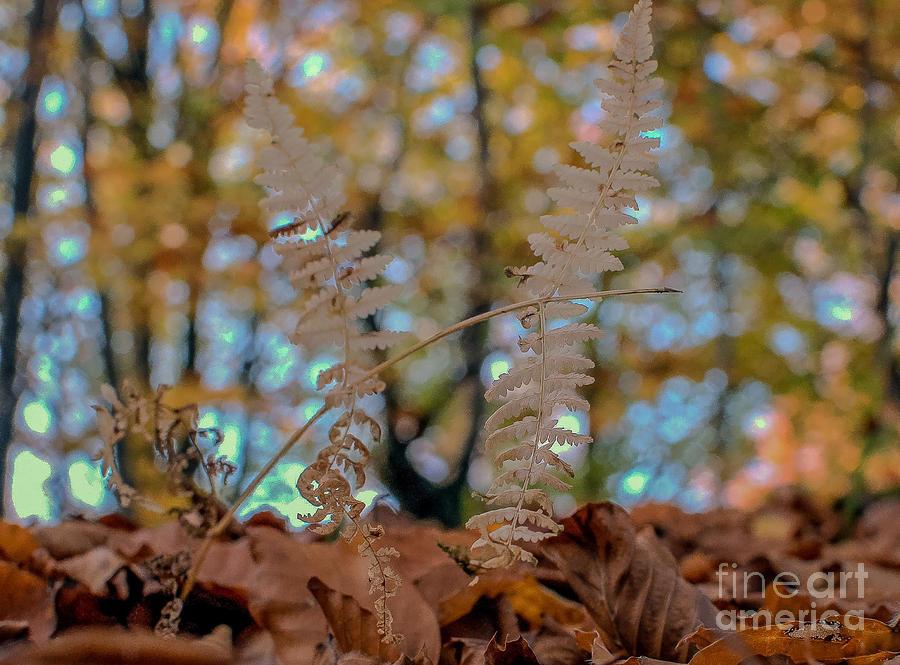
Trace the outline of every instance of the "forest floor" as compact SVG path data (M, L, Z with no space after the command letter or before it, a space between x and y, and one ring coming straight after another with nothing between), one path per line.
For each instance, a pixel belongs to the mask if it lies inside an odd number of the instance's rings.
M0 665L54 664L241 665L373 665L401 663L420 665L573 665L587 663L691 663L695 665L737 665L741 663L809 663L869 665L900 664L900 500L886 499L868 504L849 539L839 540L840 515L818 509L795 492L786 490L752 513L726 509L691 515L669 505L646 505L628 512L610 503L589 504L564 521L563 533L534 547L539 563L471 577L445 549L460 559L472 535L414 522L379 508L371 518L385 525L384 541L401 552L395 566L404 580L399 593L389 600L396 632L406 637L396 646L379 642L365 563L352 545L289 532L282 521L266 513L256 516L213 545L181 614L178 637L153 632L183 579L198 542L177 522L154 528L137 528L119 516L27 528L0 522Z

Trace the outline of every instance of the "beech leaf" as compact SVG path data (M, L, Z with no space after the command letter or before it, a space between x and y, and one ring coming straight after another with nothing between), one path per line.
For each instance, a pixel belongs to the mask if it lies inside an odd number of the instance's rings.
M312 577L306 585L315 598L324 614L339 651L344 654L356 652L379 657L385 660L394 660L400 656L399 650L393 645L383 643L377 629L377 622L374 613L364 608L351 596L334 590L317 577Z
M597 625L606 647L613 651L621 650L627 654L685 661L697 647L679 643L681 638L702 623L714 624L715 610L709 600L681 577L675 560L650 530L637 531L622 507L606 502L586 505L563 522L564 532L545 542L543 553L562 573Z

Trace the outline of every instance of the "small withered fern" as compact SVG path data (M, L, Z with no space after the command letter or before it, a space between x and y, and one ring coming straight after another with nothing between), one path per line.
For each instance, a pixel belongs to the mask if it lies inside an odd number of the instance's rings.
M190 508L172 508L186 532L198 537L208 536L227 510L219 498L216 487L217 477L225 484L237 468L226 456L210 452L206 455L201 444L214 447L222 443L223 437L219 429L198 427L199 409L196 403L173 407L165 400L169 387L161 384L151 396L145 395L130 382L124 381L119 392L109 385L101 386L101 394L110 406L95 405L102 446L97 458L101 461L101 473L123 507L134 504L160 511L160 506L127 484L119 466L117 453L126 440L131 438L150 448L166 469L169 493L175 497L190 497ZM171 597L163 608L155 629L157 633L169 635L178 632L184 600L176 595L179 575L172 575L166 588ZM194 480L195 472L202 469L209 483L209 492L201 490ZM190 565L190 553L185 550L178 553L182 571L186 574Z
M310 350L339 346L341 359L318 375L318 389L326 389L325 406L340 412L328 432L329 442L299 477L297 486L302 496L316 508L312 514L298 516L316 531L327 535L344 525L342 533L348 540L359 534L362 541L358 550L371 561L369 574L380 631L385 641L396 641L385 600L396 592L400 579L388 561L398 553L393 549L375 545L383 529L359 522L364 505L352 493L364 485L370 453L365 440L379 441L381 425L360 406L360 398L381 392L386 385L376 376L365 378L365 352L387 348L401 340L405 334L387 331L362 332L360 322L400 296L401 285L367 287L367 282L379 276L393 258L383 254L364 255L381 240L378 231L351 229L351 215L339 211L345 200L342 175L334 165L326 164L319 152L307 141L287 107L274 98L272 82L252 60L247 69L245 113L249 126L267 131L272 143L261 151L257 162L263 171L255 180L272 192L260 203L266 209L293 214L296 221L271 233L293 285L302 297L300 320L290 337L293 343Z
M202 452L201 441L214 448L222 442L222 433L214 428L202 428L198 426L199 408L195 403L174 408L165 399L170 386L160 385L151 396L144 395L132 382L125 380L118 393L111 385L101 386L101 394L110 406L94 405L102 446L96 458L101 461L101 474L106 480L107 488L114 492L120 504L126 508L134 502L154 510L159 507L126 482L119 466L117 452L129 435L151 448L156 456L165 466L169 493L175 496L190 496L194 507L209 518L197 523L196 515L186 520L185 526L202 535L218 518L216 478L220 477L225 484L237 468L223 455ZM201 468L209 481L209 492L202 491L194 481L194 470Z
M552 504L544 488L565 493L571 486L552 472L574 477L573 468L554 451L554 446L588 444L592 437L557 427L557 414L561 409L588 410L589 405L576 389L594 381L587 373L595 364L574 348L603 334L594 324L572 323L550 328L551 320L573 318L586 312L588 307L575 301L541 302L522 311L518 317L525 328L534 331L520 338L519 346L523 354L509 371L500 376L485 393L488 400L506 400L486 421L486 448L500 472L483 498L493 508L468 520L467 527L480 533L472 548L473 559L483 570L505 566L517 560L536 561L533 555L521 546L521 542L537 542L555 534L562 528L553 519ZM527 238L539 261L529 267L508 269L535 298L581 295L593 291L595 274L623 269L620 260L610 252L625 249L628 244L615 232L619 226L636 222L624 209L637 209L635 194L659 183L648 173L657 162L648 151L658 146L658 139L642 135L661 126L660 118L647 115L662 104L660 99L647 99L661 88L661 81L650 76L657 66L652 56L650 0L640 0L631 12L614 51L616 59L609 65L610 78L595 82L607 96L601 104L605 113L599 124L613 144L607 148L585 141L571 143L592 169L557 164L556 172L564 186L549 188L548 195L569 212L541 216L542 223L550 232L534 233Z

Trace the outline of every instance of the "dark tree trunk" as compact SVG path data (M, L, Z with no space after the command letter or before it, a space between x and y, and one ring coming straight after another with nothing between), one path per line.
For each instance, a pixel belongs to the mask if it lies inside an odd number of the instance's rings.
M18 340L20 331L20 312L25 290L27 254L27 227L32 206L32 186L35 169L36 106L41 83L47 71L46 57L55 22L56 0L36 0L29 17L28 30L28 44L29 64L25 74L25 83L17 104L20 117L15 147L12 178L13 208L14 219L13 230L6 240L7 268L4 276L0 308L2 327L0 334L0 515L2 511L5 495L7 453L13 436L18 390L16 385Z
M95 117L91 109L93 86L89 76L87 64L96 53L95 44L88 33L87 26L82 22L79 44L79 58L82 68L80 75L80 83L83 100L81 131L81 141L85 154L87 154L89 133L95 122ZM98 290L100 305L99 318L103 336L99 346L107 381L113 388L118 388L120 380L117 369L115 355L111 345L112 335L114 331L112 319L112 296L106 288L101 286ZM94 181L92 172L87 160L85 159L83 179L85 190L84 210L86 219L93 232L97 232L100 226L99 216L94 196Z
M486 355L487 326L472 326L462 331L460 343L464 362L464 374L454 385L454 390L462 392L468 404L468 430L464 432L457 463L448 482L434 483L420 475L406 455L408 443L397 439L392 427L388 428L386 439L387 456L384 479L404 509L421 518L437 519L447 526L459 526L462 516L462 490L466 483L473 452L479 440L485 407L480 374ZM491 303L489 277L485 269L489 262L490 240L487 227L497 209L497 184L490 167L489 135L490 129L485 116L485 107L488 95L476 58L482 39L481 35L487 8L475 5L469 11L469 56L470 76L475 92L475 103L472 113L476 125L478 142L477 166L480 177L478 195L479 211L485 218L475 225L470 240L470 249L473 275L468 296L469 307L462 318L468 318L488 311ZM400 411L394 392L389 389L385 394L386 408L389 420ZM419 431L424 430L426 423L419 422Z
M183 378L190 380L196 379L199 375L197 368L198 347L197 312L197 306L195 301L196 295L193 289L192 289L189 299L188 325L185 342L186 347L185 366Z
M876 344L876 360L875 371L883 372L881 399L874 402L864 437L859 463L851 475L851 490L844 503L844 527L846 535L850 533L867 490L864 474L866 465L871 455L885 445L894 442L896 413L900 412L900 363L893 346L897 331L890 315L890 284L896 274L896 265L900 235L895 229L883 231L878 228L863 201L863 190L866 172L876 161L876 111L871 96L867 95L859 112L860 134L859 142L860 158L857 166L845 179L843 183L849 209L853 211L864 243L864 254L875 271L878 289L875 311L882 325L881 335ZM864 90L869 90L877 78L873 54L872 27L876 22L875 3L868 0L861 0L859 8L868 29L855 44L857 84Z

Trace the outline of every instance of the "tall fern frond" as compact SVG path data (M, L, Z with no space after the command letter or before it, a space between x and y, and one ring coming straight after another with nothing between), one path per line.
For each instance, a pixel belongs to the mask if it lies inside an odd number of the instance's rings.
M519 318L525 328L534 330L519 340L523 356L485 392L488 400L506 400L485 423L489 434L486 446L500 472L485 495L487 505L498 506L469 520L466 526L480 533L472 548L473 558L482 569L505 566L517 560L534 561L534 556L520 545L524 542L537 542L558 532L561 526L553 520L552 505L544 489L564 492L571 487L553 472L573 477L573 470L554 449L556 444L577 445L591 442L591 437L558 427L557 414L564 409L573 411L589 407L576 390L594 380L586 373L594 364L577 350L578 345L603 334L593 324L571 323L548 330L548 320L573 318L588 310L581 303L567 301L542 304L523 311ZM631 12L614 51L615 59L609 66L610 77L595 82L606 97L601 104L605 113L599 123L610 144L606 147L583 141L570 144L592 168L558 165L555 169L562 185L548 189L548 195L565 210L540 218L547 231L533 234L527 239L539 261L528 267L507 269L537 298L593 292L596 274L623 269L620 260L611 252L627 248L625 240L615 232L620 226L636 222L624 209L638 209L634 195L659 184L650 173L657 161L649 151L659 146L659 139L645 135L662 126L660 118L649 115L662 101L650 98L661 89L661 81L651 76L656 69L649 26L652 12L650 0L640 0Z
M339 346L341 359L318 375L317 388L325 391L325 406L341 411L328 432L329 441L300 475L297 486L302 496L316 508L311 514L298 516L322 534L332 533L346 520L343 536L361 535L360 552L373 560L371 580L380 627L384 641L395 641L385 600L393 594L400 580L387 561L397 551L374 546L383 530L359 522L364 505L352 493L364 484L370 453L365 441L381 439L379 423L358 404L361 397L381 392L386 385L376 377L360 380L366 372L366 351L387 348L404 338L404 333L386 331L364 332L359 322L396 299L403 287L399 285L368 287L367 282L378 277L393 259L385 254L365 254L381 240L378 231L352 229L351 215L339 211L345 200L342 175L335 166L326 164L320 152L307 141L287 106L275 99L272 82L253 60L248 64L245 113L249 125L268 132L272 144L262 150L257 161L264 171L255 180L270 190L260 205L266 210L294 214L295 221L270 233L303 303L298 325L290 336L292 342L309 350Z

